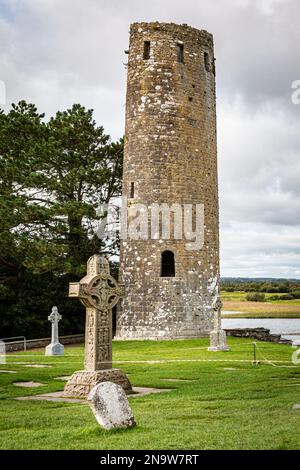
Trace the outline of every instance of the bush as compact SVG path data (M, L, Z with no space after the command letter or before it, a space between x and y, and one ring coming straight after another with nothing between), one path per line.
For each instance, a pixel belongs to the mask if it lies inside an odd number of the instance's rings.
M249 301L260 302L264 302L265 300L265 294L257 292L253 292L255 293L248 293L246 296L246 300Z
M292 298L299 299L300 299L300 290L296 290L291 293L291 295L294 297Z
M277 296L279 297L279 300L292 300L294 299L293 295L289 294L285 294Z
M290 294L281 294L283 295L271 296L270 295L269 300L273 301L282 300L293 300L294 298L294 296Z

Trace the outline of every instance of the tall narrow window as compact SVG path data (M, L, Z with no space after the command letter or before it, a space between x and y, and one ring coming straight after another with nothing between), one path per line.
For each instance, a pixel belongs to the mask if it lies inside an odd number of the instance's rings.
M150 41L144 41L144 47L143 58L144 60L148 60L150 57Z
M179 42L177 42L176 46L177 58L177 62L183 63L184 61L184 47L183 43Z
M210 70L210 61L209 54L206 52L204 52L204 59L205 69L208 73Z
M133 199L134 197L134 182L131 182L130 189L130 198Z
M175 257L173 252L168 250L165 251L161 253L161 277L175 277Z

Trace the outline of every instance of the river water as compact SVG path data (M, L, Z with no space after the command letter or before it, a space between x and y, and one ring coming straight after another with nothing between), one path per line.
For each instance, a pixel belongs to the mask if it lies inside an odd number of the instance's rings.
M243 328L254 328L261 327L269 329L272 334L281 334L285 338L293 340L294 344L300 344L300 319L289 319L285 318L281 319L277 318L275 319L248 319L238 318L236 319L222 319L222 328L226 329ZM230 312L224 311L222 313L228 313Z

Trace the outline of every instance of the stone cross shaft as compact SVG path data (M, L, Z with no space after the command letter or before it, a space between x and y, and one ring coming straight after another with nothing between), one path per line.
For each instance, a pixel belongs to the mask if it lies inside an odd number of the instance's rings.
M221 321L221 310L223 305L219 295L216 295L212 303L212 308L214 317L213 318L213 329L210 334L210 345L208 349L210 351L229 351L230 349L227 344L226 331L222 330Z
M57 307L54 306L52 309L51 313L48 317L48 319L52 324L52 328L51 343L57 343L59 342L58 333L58 324L62 317L59 313Z
M112 368L112 308L116 305L120 298L124 296L124 287L118 284L114 278L110 275L109 263L105 258L98 255L93 255L87 262L87 275L77 283L70 283L69 288L69 297L77 297L83 304L86 308L85 352L85 370L91 372Z
M214 314L213 323L213 329L216 330L220 330L221 328L221 310L223 306L223 304L221 300L219 295L215 297L213 301L212 306Z

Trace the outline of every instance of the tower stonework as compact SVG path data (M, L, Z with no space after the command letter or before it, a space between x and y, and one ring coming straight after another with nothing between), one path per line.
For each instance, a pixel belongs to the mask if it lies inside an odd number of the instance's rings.
M150 227L148 239L133 240L129 237L121 241L120 268L120 282L125 285L125 296L118 311L116 337L122 339L148 339L193 338L207 336L213 328L213 302L218 294L219 284L219 240L215 77L213 38L208 32L183 25L156 23L135 23L131 25L128 65L123 193L128 199L128 208L134 208L136 204L145 204L148 208L153 204L204 204L204 245L199 249L188 250L186 239L177 239L171 231L171 239L152 239ZM164 271L163 262L167 267Z

